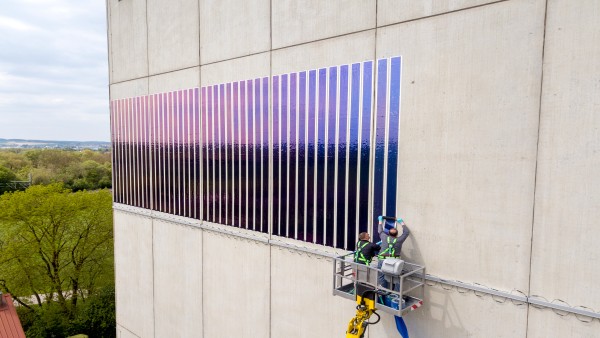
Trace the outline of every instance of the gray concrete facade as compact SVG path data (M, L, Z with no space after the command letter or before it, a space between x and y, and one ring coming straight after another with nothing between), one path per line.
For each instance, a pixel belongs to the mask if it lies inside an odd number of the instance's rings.
M594 223L600 218L600 48L600 2L593 0L461 0L396 0L325 1L107 0L111 100L164 92L400 55L403 61L397 207L413 232L402 249L407 259L425 265L430 275L522 296L538 297L552 303L600 313L600 251L597 246L600 230ZM355 308L353 302L332 295L331 258L342 251L310 243L115 204L115 260L117 296L117 335L124 337L342 337ZM428 281L424 305L405 317L411 337L600 337L600 320ZM383 313L381 323L370 327L367 337L398 337L393 317Z

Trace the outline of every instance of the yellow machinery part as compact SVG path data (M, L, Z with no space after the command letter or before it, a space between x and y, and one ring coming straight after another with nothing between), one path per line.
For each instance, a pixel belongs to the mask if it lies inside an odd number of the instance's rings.
M357 308L357 312L354 318L351 319L348 325L348 328L346 332L346 338L363 338L364 333L368 325L368 321L371 316L375 311L375 301L368 298L364 298L364 306L363 303L363 298L357 295L356 299L358 304Z

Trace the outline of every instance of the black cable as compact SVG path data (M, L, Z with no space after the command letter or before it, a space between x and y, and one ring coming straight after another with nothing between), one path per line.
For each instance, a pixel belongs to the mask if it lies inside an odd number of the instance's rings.
M374 299L375 297L375 291L374 289L372 290L364 290L366 291L362 292L361 297L361 304L359 305L365 305L365 295L368 293L373 293L374 295Z
M372 325L377 324L380 320L381 318L379 314L374 311L373 311L372 315L376 315L378 317L377 320L378 321L372 322L367 322L368 325Z

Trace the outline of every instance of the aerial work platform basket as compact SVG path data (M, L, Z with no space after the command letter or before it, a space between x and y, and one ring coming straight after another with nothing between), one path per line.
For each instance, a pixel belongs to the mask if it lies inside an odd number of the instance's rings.
M377 268L377 262L372 262L369 266L359 263L354 262L353 252L333 259L333 294L356 302L356 291L367 288L374 291L376 295L376 309L401 317L411 311L415 310L423 304L425 279L424 266L411 263L404 261L401 270L396 274L383 273L382 269ZM384 287L378 284L378 275L383 274L388 282L389 288Z

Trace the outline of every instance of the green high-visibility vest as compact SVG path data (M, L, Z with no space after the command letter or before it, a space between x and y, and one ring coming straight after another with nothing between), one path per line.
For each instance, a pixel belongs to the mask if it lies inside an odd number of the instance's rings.
M356 245L357 246L357 250L355 252L354 257L354 261L360 263L362 263L366 265L370 265L371 260L366 259L362 251L369 243L368 241L361 245L359 240Z
M388 235L387 240L388 247L377 256L381 259L385 258L384 254L388 253L387 254L387 256L394 257L395 257L395 250L394 245L397 241L397 237L396 239L395 237L393 241L390 241L390 237Z

